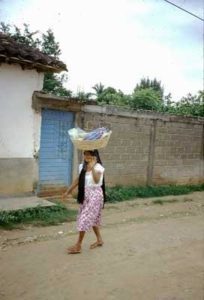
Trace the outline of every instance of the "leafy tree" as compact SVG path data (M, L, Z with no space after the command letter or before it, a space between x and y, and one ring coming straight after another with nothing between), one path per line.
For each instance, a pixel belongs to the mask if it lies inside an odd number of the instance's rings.
M0 25L0 31L10 36L16 41L31 47L35 48L39 48L41 44L40 40L36 36L34 39L34 35L38 34L38 31L32 32L30 32L29 25L25 24L23 24L24 26L23 30L21 30L16 26L14 25L12 31L12 27L10 24L6 24L3 22L1 22Z
M108 87L104 89L104 90L98 98L99 103L100 102L104 102L108 104L112 104L116 101L113 100L116 100L117 94L116 88L115 90L113 87Z
M85 102L89 100L91 100L91 96L94 94L90 93L87 93L82 90L79 90L77 93L75 98L79 99L80 101Z
M97 98L101 96L100 95L104 92L104 85L102 83L96 84L91 88L95 90L95 94Z
M58 42L56 42L54 34L52 30L48 29L46 33L39 36L39 31L31 32L28 24L24 24L24 28L22 30L14 25L13 28L10 24L6 24L2 22L0 24L0 31L12 37L16 41L31 47L37 48L44 53L51 56L58 60L61 53L60 47ZM71 96L72 92L64 87L63 84L67 81L67 77L65 73L58 75L51 73L45 73L44 79L43 90L60 96ZM36 38L36 33L38 35Z
M131 95L127 94L125 94L120 90L118 90L115 96L115 98L113 104L123 106L129 106L131 101L132 101L132 99Z
M137 89L133 92L132 96L132 100L130 103L130 107L134 108L135 109L154 110L159 110L159 109L161 106L161 95L159 91L155 91L154 89L149 87L150 88Z
M43 90L46 92L55 94L55 95L59 96L70 97L72 94L72 92L64 87L63 84L67 79L66 74L62 74L61 76L51 73L45 73L44 78Z
M48 55L52 55L53 56L57 59L59 59L59 57L61 54L61 52L60 47L58 42L56 42L54 34L52 30L50 29L48 29L46 33L47 34L42 34L42 38L41 47L42 52Z
M5 22L0 22L0 28L2 32L8 35L11 35L10 30L11 29L11 25L7 24L3 23Z
M116 90L116 89L112 87L108 87L106 88L100 83L101 84L97 84L92 88L96 91L95 96L96 94L96 99L99 104L103 103L106 104L116 105L120 105L124 106L124 105L128 106L129 105L130 97L129 95L125 95L121 90Z
M142 78L139 84L137 84L134 90L135 93L138 90L140 90L148 88L152 88L154 91L159 92L161 100L163 99L164 94L164 90L162 86L161 87L161 82L159 81L155 78L152 80L151 80L148 78Z
M199 91L197 95L193 95L189 93L186 97L182 97L182 99L178 102L169 101L164 108L163 112L164 111L168 113L180 115L191 116L199 116L204 117L204 93L203 91Z

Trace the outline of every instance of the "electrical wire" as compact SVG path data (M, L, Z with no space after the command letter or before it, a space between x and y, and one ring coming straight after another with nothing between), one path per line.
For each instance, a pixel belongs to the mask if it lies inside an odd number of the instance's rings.
M191 15L195 17L203 22L203 93L204 91L204 6L203 9L203 18L202 18L187 10L175 4L168 0L162 0L172 5L185 12L186 12ZM203 100L204 102L204 99Z
M180 9L185 12L186 12L191 15L195 17L204 22L204 19L203 19L200 17L185 9L175 4L170 1L166 0L162 0Z

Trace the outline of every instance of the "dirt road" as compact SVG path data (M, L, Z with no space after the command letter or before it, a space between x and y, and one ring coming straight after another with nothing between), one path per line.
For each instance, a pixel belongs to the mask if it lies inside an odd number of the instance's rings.
M204 192L199 192L184 196L172 196L160 198L169 201L162 205L153 203L153 198L106 205L103 215L103 223L102 232L105 243L103 247L92 250L88 247L94 240L93 232L87 233L81 254L66 255L66 247L72 245L76 239L75 223L68 223L58 226L42 228L35 228L29 227L24 230L0 231L0 300L7 300L137 300L204 300Z

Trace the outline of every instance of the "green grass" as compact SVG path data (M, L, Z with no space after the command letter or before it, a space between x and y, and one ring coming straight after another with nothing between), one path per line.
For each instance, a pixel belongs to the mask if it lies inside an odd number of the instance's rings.
M4 211L0 212L0 228L10 229L15 228L20 228L27 224L31 224L37 226L43 226L56 225L65 222L76 220L77 210L71 210L66 208L63 204L58 203L54 206L48 207L44 207L38 206L34 208L29 208L21 210L13 211ZM144 186L140 187L130 186L131 187L123 186L118 186L106 189L107 198L107 202L118 202L132 199L137 198L160 197L170 195L181 195L188 194L195 191L204 191L204 183L199 185L185 185L151 186ZM154 204L163 204L163 200L159 199L154 200Z
M125 186L116 186L111 188L107 188L106 190L107 198L107 202L118 202L128 200L135 198L161 197L163 196L172 195L182 195L197 191L204 191L204 184L200 184L196 185L177 185L155 186L144 186L140 187L130 186L129 187Z
M77 211L75 210L68 210L65 206L61 204L57 204L57 205L49 207L44 207L38 206L34 208L28 208L20 210L12 211L4 211L0 212L0 227L10 229L18 227L18 228L26 224L31 224L37 226L42 226L55 225L59 224L63 222L67 222L72 221L76 219Z

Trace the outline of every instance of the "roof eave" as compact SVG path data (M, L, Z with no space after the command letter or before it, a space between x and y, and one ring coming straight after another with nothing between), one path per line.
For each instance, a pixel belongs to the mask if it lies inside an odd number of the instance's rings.
M35 63L29 60L19 58L15 57L7 57L6 55L0 54L0 63L15 64L19 64L24 69L35 69L39 72L44 72L59 73L63 71L68 71L68 70L65 64L62 67L58 66L52 66L39 63Z

